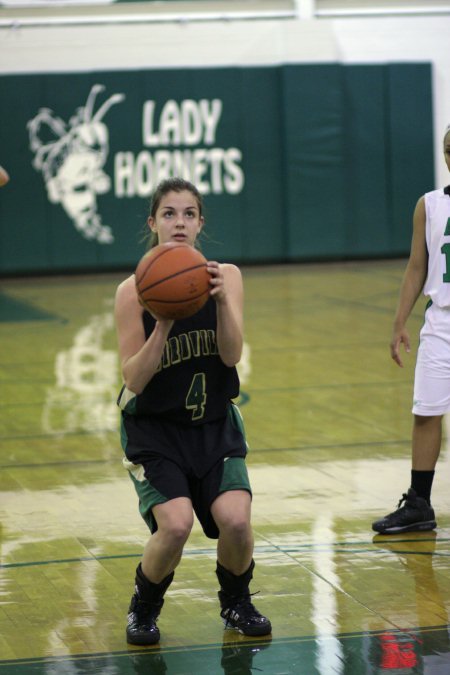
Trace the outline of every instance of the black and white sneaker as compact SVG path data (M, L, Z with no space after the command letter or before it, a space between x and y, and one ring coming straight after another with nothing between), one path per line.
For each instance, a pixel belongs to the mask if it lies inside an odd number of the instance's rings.
M372 529L381 534L394 534L412 531L427 531L436 528L436 523L434 511L425 499L417 496L416 491L409 487L408 493L402 495L397 510L378 520L372 523Z
M160 632L157 626L157 620L164 601L154 602L147 602L140 599L136 592L132 597L129 609L126 632L127 643L137 645L149 645L156 644L160 639Z
M226 628L236 629L241 633L247 636L261 636L270 634L272 629L270 621L265 617L259 613L250 600L250 594L235 598L229 596L221 591L218 593L222 608L220 613Z

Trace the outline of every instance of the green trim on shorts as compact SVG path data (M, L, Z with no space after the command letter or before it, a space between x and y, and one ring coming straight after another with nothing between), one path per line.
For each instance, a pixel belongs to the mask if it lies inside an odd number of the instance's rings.
M120 436L121 446L124 452L126 451L127 444L128 438L125 427L124 420L124 416L125 415L121 414L120 421Z
M235 403L231 402L228 411L228 415L234 428L238 429L243 437L248 452L249 446L246 437L245 429L242 415L238 407Z
M433 305L433 302L431 298L430 298L426 304L423 314L423 318L422 329L425 325L426 319L426 313L429 308ZM419 345L420 343L420 331L419 333Z
M152 508L158 504L164 503L168 500L159 491L154 488L145 477L144 472L144 467L140 464L134 464L127 459L125 454L123 463L129 474L139 499L139 512L149 528L153 532L156 526L156 522L153 517L152 512ZM120 435L122 448L125 453L128 439L124 422L124 416L122 413L120 425Z
M246 463L244 458L239 457L224 458L223 474L219 490L219 494L233 490L245 490L252 494Z
M152 512L154 506L167 502L167 498L154 488L152 486L147 479L141 480L137 480L129 470L129 474L134 486L139 499L139 512L142 517L151 531L154 532L156 525ZM134 466L142 468L140 464Z

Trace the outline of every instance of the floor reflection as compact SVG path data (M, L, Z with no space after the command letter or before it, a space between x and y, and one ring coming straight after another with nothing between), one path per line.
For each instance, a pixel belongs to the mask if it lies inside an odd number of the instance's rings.
M91 316L88 321L73 337L72 344L67 348L57 352L55 360L55 385L47 389L42 417L42 428L45 433L69 434L75 431L86 431L104 434L108 431L115 431L117 424L117 410L115 403L117 388L118 359L116 350L104 348L105 335L114 331L114 322L112 310L101 314Z
M263 641L259 643L240 641L187 650L166 650L155 648L139 651L105 655L87 655L83 657L11 663L1 662L2 671L10 675L252 675L260 673L268 675L448 675L448 653L449 639L446 627L426 630L404 631L394 629L387 631L338 636L342 659L339 665L335 664L332 669L318 666L315 657L318 642L312 637L303 639Z
M390 537L377 535L373 538L373 543L378 549L392 553L402 566L406 574L410 575L414 582L417 625L423 628L406 631L387 631L379 635L372 643L370 654L370 662L382 672L428 675L447 675L450 671L450 638L448 630L448 612L446 604L447 582L435 574L434 567L436 552L437 532L429 532L421 539L417 534L411 533L411 539L406 539L407 535ZM434 617L437 625L435 628L430 623Z

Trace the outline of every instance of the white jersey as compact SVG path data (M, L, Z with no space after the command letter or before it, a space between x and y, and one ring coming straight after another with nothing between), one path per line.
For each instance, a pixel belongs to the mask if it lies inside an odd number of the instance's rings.
M450 308L450 192L449 188L443 188L425 194L426 228L426 241L428 252L428 272L423 291L424 295L429 296L434 303L442 308Z

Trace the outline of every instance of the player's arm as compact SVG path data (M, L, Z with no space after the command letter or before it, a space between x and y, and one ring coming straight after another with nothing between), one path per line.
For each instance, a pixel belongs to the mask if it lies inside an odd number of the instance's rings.
M168 320L157 321L150 337L146 341L142 317L143 309L139 302L135 288L134 275L119 285L116 293L115 304L115 317L118 340L119 354L123 379L126 387L136 394L140 394L156 372L159 365L167 338L172 326L173 322Z
M224 364L230 367L236 365L241 358L243 343L243 284L241 272L235 265L227 264L219 264L215 262L208 262L208 270L211 275L211 296L216 300L217 322L217 342L219 354Z
M401 368L403 364L400 355L400 344L404 345L406 351L410 352L410 341L408 332L406 328L406 323L417 300L423 288L426 279L428 263L425 226L426 222L425 201L421 196L416 206L413 218L413 232L410 255L401 285L398 303L394 321L393 332L390 346L391 356Z

